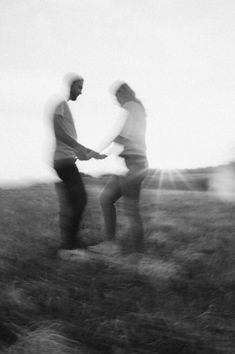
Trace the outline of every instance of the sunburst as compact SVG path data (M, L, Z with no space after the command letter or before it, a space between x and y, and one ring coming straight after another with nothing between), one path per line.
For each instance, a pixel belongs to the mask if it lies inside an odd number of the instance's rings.
M191 190L192 190L192 185L187 176L185 173L178 169L159 169L161 170L157 170L151 175L147 184L150 186L154 184L155 185L157 190L168 189L177 189L177 185L180 182L184 184L184 189ZM168 186L168 188L165 187Z

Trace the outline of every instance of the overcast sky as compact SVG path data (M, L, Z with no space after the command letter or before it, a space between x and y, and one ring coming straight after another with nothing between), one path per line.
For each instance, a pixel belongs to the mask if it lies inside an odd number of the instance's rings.
M48 176L50 171L46 163L50 158L50 137L49 128L43 116L44 108L48 98L59 90L64 73L72 71L77 72L85 78L84 93L72 107L80 141L92 148L98 147L103 136L108 133L118 114L118 108L109 94L109 87L117 79L125 80L131 85L145 106L148 114L148 131L147 138L149 162L152 167L167 168L187 168L217 164L225 162L235 154L235 68L235 0L49 0L0 0L0 67L1 71L0 90L1 97L0 104L1 130L0 142L1 160L0 180L8 180L30 178L41 178Z

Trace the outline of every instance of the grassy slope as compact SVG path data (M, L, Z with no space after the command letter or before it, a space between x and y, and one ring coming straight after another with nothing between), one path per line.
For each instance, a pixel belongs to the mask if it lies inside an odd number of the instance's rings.
M142 212L145 225L147 251L138 271L132 267L128 268L118 267L99 260L86 263L80 263L60 261L52 256L58 244L59 236L57 215L58 209L56 197L53 186L43 185L17 190L0 190L1 215L0 236L0 287L0 335L1 353L23 354L38 353L85 353L143 354L158 353L233 353L235 349L235 271L234 204L221 202L208 193L143 190L142 199ZM98 200L100 189L94 186L89 186L89 207L84 220L82 233L87 237L96 241L103 238L103 225ZM124 222L119 224L119 233L123 234Z

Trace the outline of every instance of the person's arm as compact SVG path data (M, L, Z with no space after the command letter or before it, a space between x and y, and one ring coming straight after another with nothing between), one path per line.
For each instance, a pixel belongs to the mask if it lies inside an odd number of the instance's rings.
M102 159L106 157L106 155L101 155L94 151L90 149L88 149L79 143L66 132L63 126L62 121L62 116L58 115L56 115L54 121L54 129L56 137L62 141L62 142L71 147L74 151L79 160L88 160L93 157L97 159Z
M112 143L116 143L123 146L125 145L128 139L125 138L122 134L123 129L125 125L127 118L126 114L122 114L115 123L111 131L109 131L100 143L99 146L99 151L104 151L106 154L106 149L108 152Z
M120 135L116 136L116 137L113 141L121 145L125 145L128 140L127 138Z
M55 136L61 141L73 149L75 153L79 160L86 160L87 158L87 152L85 147L77 142L76 139L72 138L66 131L64 128L63 123L63 117L59 115L55 115L54 124L54 128Z
M93 158L98 159L103 159L107 157L107 155L105 154L100 154L90 149L87 149L87 159Z

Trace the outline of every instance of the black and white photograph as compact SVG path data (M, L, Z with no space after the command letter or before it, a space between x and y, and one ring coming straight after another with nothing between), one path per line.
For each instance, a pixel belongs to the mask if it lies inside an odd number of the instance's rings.
M1 121L0 144L1 163L0 174L0 354L235 354L235 0L0 0L0 116Z

